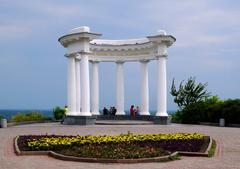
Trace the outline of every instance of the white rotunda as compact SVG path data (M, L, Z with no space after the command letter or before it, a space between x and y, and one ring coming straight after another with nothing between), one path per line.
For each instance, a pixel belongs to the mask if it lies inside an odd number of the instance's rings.
M157 111L155 116L158 122L159 123L164 124L168 118L167 107L167 86L166 79L167 75L166 71L167 49L177 40L171 35L167 35L165 31L161 30L155 35L144 37L146 38L119 40L113 40L97 39L102 35L100 34L91 32L89 27L84 26L72 29L69 33L59 38L59 42L67 49L66 55L68 62L68 98L68 110L66 118L64 120L66 124L93 124L97 115L100 115L99 110L99 65L98 67L99 62L114 62L116 65L116 102L117 116L125 116L124 107L124 62L138 62L141 66L141 95L140 116L149 116L149 97L148 74L148 63L153 60L157 60L157 73L156 71L157 79ZM89 74L89 63L92 63L92 84L90 85ZM90 95L90 86L91 86L91 98Z

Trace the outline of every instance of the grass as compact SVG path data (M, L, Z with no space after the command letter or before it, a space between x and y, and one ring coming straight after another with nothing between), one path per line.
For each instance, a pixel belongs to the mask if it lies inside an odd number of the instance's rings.
M208 157L213 157L215 155L216 147L216 142L213 138L212 143L210 150L208 152Z
M178 154L174 156L170 156L169 159L168 157L169 161L180 160L181 160L181 156Z

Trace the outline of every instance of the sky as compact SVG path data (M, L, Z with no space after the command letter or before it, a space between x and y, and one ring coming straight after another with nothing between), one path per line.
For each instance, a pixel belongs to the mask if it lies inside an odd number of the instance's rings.
M240 1L236 0L133 0L114 1L110 0L90 0L86 1L80 0L0 0L0 100L0 109L51 109L55 106L64 106L67 101L67 61L64 55L66 51L57 40L61 36L68 33L70 29L84 25L89 26L92 32L101 33L103 39L119 39L140 38L155 34L159 29L164 30L169 34L174 36L177 40L168 50L167 70L168 88L168 110L176 110L177 108L170 93L171 84L174 77L177 84L193 75L197 82L208 83L208 91L222 99L239 98L240 94L240 80L239 76L240 68L240 42ZM99 63L100 89L100 110L105 106L114 106L116 99L116 63ZM140 105L140 63L124 63L125 87L125 109L128 109L131 104ZM150 110L156 110L156 93L157 73L156 61L151 61L149 65L149 99Z

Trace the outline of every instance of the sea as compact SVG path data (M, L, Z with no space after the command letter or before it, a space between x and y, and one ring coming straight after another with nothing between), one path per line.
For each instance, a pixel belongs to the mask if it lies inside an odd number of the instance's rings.
M10 120L12 116L16 115L17 113L21 113L26 114L32 112L38 112L42 114L43 116L52 118L53 116L53 110L47 109L0 109L0 115L7 119L8 120ZM156 110L150 110L150 114L153 115L156 113ZM170 110L172 111L168 111L169 116L170 115L174 113L176 111ZM129 115L129 110L125 110L126 114Z

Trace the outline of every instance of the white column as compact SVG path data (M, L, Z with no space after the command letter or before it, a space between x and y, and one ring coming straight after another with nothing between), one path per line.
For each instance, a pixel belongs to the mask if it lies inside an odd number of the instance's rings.
M157 68L158 72L157 73L157 111L156 116L168 116L167 109L167 87L166 70L166 60L168 58L164 55L160 56L158 56L158 58L157 63L158 61Z
M90 109L90 100L89 77L89 64L88 55L84 53L84 54L81 55L81 107L82 109L80 115L83 116L91 116Z
M75 63L76 69L76 111L79 116L81 109L81 88L80 84L81 86L80 79L80 60L78 59L77 58Z
M141 65L141 110L140 115L150 115L149 110L149 94L148 77L148 61L140 61Z
M124 71L123 66L124 62L116 62L117 66L116 75L116 107L117 111L116 115L125 115L124 108Z
M98 63L100 62L93 61L92 64L92 89L91 94L92 92L91 99L91 106L92 106L91 110L93 115L100 115L99 110L99 77L98 66L99 68Z
M67 115L77 115L76 112L76 80L75 63L75 58L72 56L68 56L68 82L67 86L68 96L68 110Z

